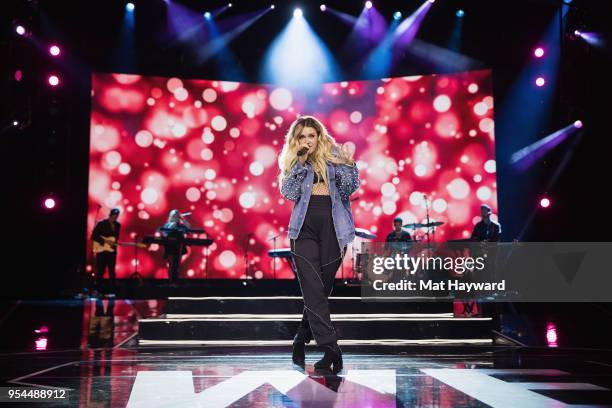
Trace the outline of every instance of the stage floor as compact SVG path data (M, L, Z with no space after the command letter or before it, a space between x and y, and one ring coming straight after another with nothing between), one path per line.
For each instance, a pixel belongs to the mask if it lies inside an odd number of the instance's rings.
M612 355L609 351L487 347L344 347L344 370L337 375L315 372L312 364L323 354L315 348L307 350L306 371L292 367L289 347L199 347L191 348L149 347L89 349L85 350L5 353L0 355L2 382L4 387L33 386L70 388L69 401L45 406L213 407L386 407L421 406L448 407L466 406L519 407L564 407L612 405Z

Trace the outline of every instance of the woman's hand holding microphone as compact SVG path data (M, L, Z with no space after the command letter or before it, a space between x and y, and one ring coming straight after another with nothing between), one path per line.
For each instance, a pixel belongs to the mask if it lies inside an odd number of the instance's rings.
M298 159L301 164L304 165L308 157L308 152L310 148L307 143L302 143L299 148L297 154Z

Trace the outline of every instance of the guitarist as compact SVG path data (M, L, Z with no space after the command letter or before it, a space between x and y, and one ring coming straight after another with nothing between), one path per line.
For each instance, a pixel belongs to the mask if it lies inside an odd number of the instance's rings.
M110 212L108 218L98 222L94 228L91 235L91 239L101 245L108 244L112 244L118 242L121 226L117 219L120 213L119 208L113 208ZM108 268L111 289L114 289L116 280L115 269L117 255L116 246L114 251L105 251L96 253L96 286L101 287L105 270Z

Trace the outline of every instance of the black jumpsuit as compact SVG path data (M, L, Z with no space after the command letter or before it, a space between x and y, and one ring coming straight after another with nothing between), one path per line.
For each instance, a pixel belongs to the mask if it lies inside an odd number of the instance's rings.
M346 247L340 250L333 222L331 197L327 195L311 195L309 201L305 219L297 239L291 240L292 252L297 268L298 279L304 300L304 314L294 340L308 342L314 337L318 345L331 344L337 341L336 331L331 321L328 298L333 288L335 275L342 261ZM314 183L323 182L322 178L316 173Z

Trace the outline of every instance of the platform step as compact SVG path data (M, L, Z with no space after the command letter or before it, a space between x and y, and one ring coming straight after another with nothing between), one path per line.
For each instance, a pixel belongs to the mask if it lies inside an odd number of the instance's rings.
M303 301L299 296L243 297L169 297L167 303L166 314L161 317L139 320L139 344L199 344L203 345L278 344L290 344L302 317ZM453 317L452 302L365 302L359 297L330 297L331 316L340 340L363 344L408 344L460 343L491 344L493 320L489 317L467 318Z
M148 340L246 340L250 339L265 340L282 340L291 339L297 330L299 319L231 319L220 318L216 319L147 319L139 321L139 335L141 339ZM449 339L468 338L491 338L491 318L467 318L463 319L449 318L420 318L411 320L392 319L388 320L345 320L341 319L333 321L340 338L360 340L375 340L388 338L409 339L445 338Z
M331 315L332 320L355 320L359 321L378 320L443 320L454 319L453 313L433 313L411 314L389 313L341 314L332 314ZM180 319L203 320L256 320L296 320L298 321L302 319L302 314L168 314L161 318L178 320Z
M493 345L492 339L417 339L413 340L405 339L354 340L353 339L342 339L337 342L342 346L390 346L392 347L417 345L438 346ZM266 341L258 340L221 340L217 341L205 340L141 340L138 345L160 346L164 345L171 346L189 345L218 346L291 346L292 340L270 340ZM311 344L306 347L311 347Z
M303 299L298 296L288 296L260 297L255 296L251 297L169 297L167 302L166 311L167 315L210 314L238 314L247 312L253 314L277 314L280 310L284 313L299 314L303 312ZM444 301L404 301L400 302L392 301L362 301L361 297L337 297L331 296L329 300L332 313L344 314L349 313L445 313L452 312L452 302Z

